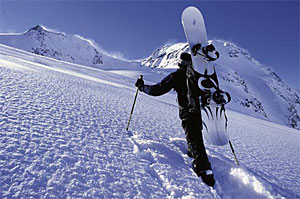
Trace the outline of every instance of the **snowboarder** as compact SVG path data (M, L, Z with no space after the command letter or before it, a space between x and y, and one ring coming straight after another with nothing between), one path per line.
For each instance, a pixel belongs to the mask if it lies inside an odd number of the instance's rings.
M206 153L202 133L202 123L199 97L201 97L201 103L205 103L208 99L206 93L198 87L198 79L200 78L200 74L195 71L193 67L191 56L189 53L184 52L180 54L180 59L178 63L179 69L165 77L162 81L154 85L145 85L143 79L139 78L134 85L141 91L152 96L159 96L169 92L169 91L173 89L177 92L177 96L179 107L179 116L182 121L182 126L185 132L188 148L188 155L193 158L192 166L196 174L209 186L214 186L215 182L210 162Z

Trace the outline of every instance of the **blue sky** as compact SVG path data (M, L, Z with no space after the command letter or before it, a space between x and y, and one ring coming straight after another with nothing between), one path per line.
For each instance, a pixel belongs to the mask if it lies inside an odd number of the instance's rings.
M167 43L185 42L185 38L181 23L181 14L185 7L193 5L200 9L205 18L209 39L221 39L233 42L249 51L255 58L271 67L287 82L299 88L299 1L173 1L49 1L6 1L0 0L0 32L22 32L38 24L69 34L77 34L95 41L106 51L122 56L128 59L139 59L147 57L156 49Z

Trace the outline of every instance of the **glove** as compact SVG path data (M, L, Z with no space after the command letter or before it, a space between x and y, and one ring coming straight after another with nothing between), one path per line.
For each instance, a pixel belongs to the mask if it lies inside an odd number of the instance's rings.
M135 86L139 88L143 85L144 85L144 80L140 77L139 77L136 82L135 85Z

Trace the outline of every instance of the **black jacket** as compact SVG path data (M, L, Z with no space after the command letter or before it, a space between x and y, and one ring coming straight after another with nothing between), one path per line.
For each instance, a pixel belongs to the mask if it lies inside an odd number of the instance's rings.
M199 90L198 83L199 76L193 73L187 72L187 68L182 67L165 77L162 81L154 85L143 85L139 87L139 90L147 94L154 96L159 96L169 92L173 88L177 93L177 98L179 106L179 115L180 119L187 119L190 113L196 114L200 114L200 105L199 98L203 91Z

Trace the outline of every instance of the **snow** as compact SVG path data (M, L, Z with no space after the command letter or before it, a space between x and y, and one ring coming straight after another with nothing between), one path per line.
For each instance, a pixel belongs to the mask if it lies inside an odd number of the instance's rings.
M112 72L57 60L36 55L0 44L0 183L1 181L0 198L238 198L300 198L300 156L300 131L227 109L229 121L228 131L241 166L236 165L229 146L217 147L205 144L217 182L215 189L207 187L192 171L191 160L186 154L186 141L180 123L174 92L158 98L139 93L129 130L125 131L135 92L134 81L140 73L146 73L145 80L155 81L163 76L163 72L152 71L139 67L137 71L122 69Z

